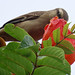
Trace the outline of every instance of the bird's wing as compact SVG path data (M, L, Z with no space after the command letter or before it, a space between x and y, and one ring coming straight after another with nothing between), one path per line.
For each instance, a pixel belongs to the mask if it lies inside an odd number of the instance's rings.
M38 18L43 14L44 14L45 11L35 11L37 12L32 12L18 17L7 22L3 25L0 29L2 28L8 23L16 24L24 21L33 20Z

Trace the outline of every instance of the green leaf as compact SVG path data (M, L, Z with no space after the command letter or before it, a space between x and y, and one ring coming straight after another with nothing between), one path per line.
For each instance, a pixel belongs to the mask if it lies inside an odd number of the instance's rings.
M60 28L57 29L53 31L53 37L55 42L58 43L60 39Z
M73 46L69 41L65 40L64 40L61 42L59 43L64 46L69 49L69 50L74 51L74 47Z
M5 49L14 51L16 49L20 46L20 43L18 42L12 42L8 43L8 44L5 48Z
M36 59L36 56L34 52L33 51L38 49L39 52L39 45L33 46L31 46L27 48L19 48L20 44L21 43L15 42L10 42L5 48L6 50L10 50L19 54L26 57L28 59L32 62L35 63Z
M70 23L68 23L64 26L63 31L63 35L66 36L68 31L68 28Z
M71 35L73 34L70 35L66 38L75 39L75 35Z
M34 45L34 44L31 37L27 35L26 35L22 41L20 47L21 48L27 48Z
M24 36L28 35L31 36L23 29L19 27L14 25L14 24L7 24L5 25L4 30L7 33L11 36L20 41L22 41L24 39ZM33 40L34 44L36 44L35 41ZM32 38L33 39L33 38Z
M73 32L75 28L75 24L74 24L71 29L71 32Z
M61 43L56 46L59 47L63 49L66 55L67 54L72 54L73 52L71 51L74 51L74 47L73 46L69 41L65 40L61 41L63 42L59 42Z
M41 56L47 56L52 57L58 59L63 62L64 62L65 57L64 56L64 52L61 48L55 47L48 47L41 49L41 50L39 54Z
M4 65L1 61L0 63L0 68L1 68L8 72L12 72L11 71L7 66L8 65ZM4 57L0 55L1 59L4 59Z
M58 44L57 47L62 48L64 50L65 54L72 54L73 52L66 47L60 44Z
M54 70L55 68L57 72L57 70L60 71L62 71L60 73L61 73L64 72L62 73L70 75L70 67L69 63L65 60L65 61L66 62L62 63L58 61L54 58L46 56L47 57L40 58L42 59L38 58L37 65L40 66L47 66L53 69ZM55 74L56 74L56 73L55 72ZM53 75L53 74L52 73L52 75ZM60 74L60 75L61 75L62 74ZM59 74L59 73L58 73L58 74Z
M22 75L20 74L25 75L26 75L25 72L24 68L13 62L9 60L5 57L0 57L0 64L5 64L3 65L7 66L8 69L13 73L17 75Z
M29 49L30 49L34 52L36 53L39 52L40 44L39 43L33 46L30 46Z
M33 75L66 75L66 74L58 70L45 66L37 68L34 70L34 71Z
M13 52L14 51L6 50L6 48L3 52L4 56L8 59L12 61L18 65L24 68L25 71L31 73L33 69L32 63L24 57L18 54ZM11 63L11 65L12 65L12 64ZM14 67L15 67L15 66L14 65Z
M36 56L34 52L29 48L23 48L19 49L16 49L15 52L23 56L24 56L29 60L34 63L35 63L36 59Z
M22 28L18 27L13 24L6 24L4 28L4 31L13 37L20 41L22 41L25 35L28 35L28 33L24 30Z
M11 72L4 70L6 69L0 68L0 75L12 75Z
M1 47L0 48L0 54L1 52L2 51L7 47L5 46Z
M48 40L44 40L43 43L44 47L52 46L52 42L50 37Z

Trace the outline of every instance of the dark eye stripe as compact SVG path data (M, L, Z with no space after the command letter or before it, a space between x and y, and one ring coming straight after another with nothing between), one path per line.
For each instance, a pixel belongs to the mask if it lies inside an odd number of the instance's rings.
M61 15L58 9L57 10L57 15L60 19L61 17Z

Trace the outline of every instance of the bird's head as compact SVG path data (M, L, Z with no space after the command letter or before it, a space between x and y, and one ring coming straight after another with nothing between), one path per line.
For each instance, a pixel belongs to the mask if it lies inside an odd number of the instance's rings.
M59 16L57 17L65 20L68 21L68 17L69 19L68 14L69 13L65 12L67 11L62 8L57 8L48 12L51 14L49 14L50 18L52 18L56 16Z
M57 16L60 18L62 18L66 20L67 22L68 20L68 13L66 12L67 11L61 8L57 8L55 9L57 12Z

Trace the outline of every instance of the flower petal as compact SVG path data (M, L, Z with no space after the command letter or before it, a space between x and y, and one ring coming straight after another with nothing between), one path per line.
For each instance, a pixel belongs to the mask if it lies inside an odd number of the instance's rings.
M52 41L52 46L55 46L56 44L53 38L53 31L58 28L60 28L60 39L61 41L64 37L63 34L63 30L64 26L67 22L63 19L58 19L57 15L55 18L54 16L54 18L50 20L50 23L46 25L45 29L45 33L44 33L42 41L47 40L48 40L49 37L51 37ZM65 57L67 61L71 64L75 61L75 52L74 50L73 54L67 55L66 53ZM67 39L63 39L69 41L74 47L75 49L75 40L74 39L66 38ZM68 34L72 33L70 32L72 31L68 30ZM42 44L42 49L43 47L43 42Z

